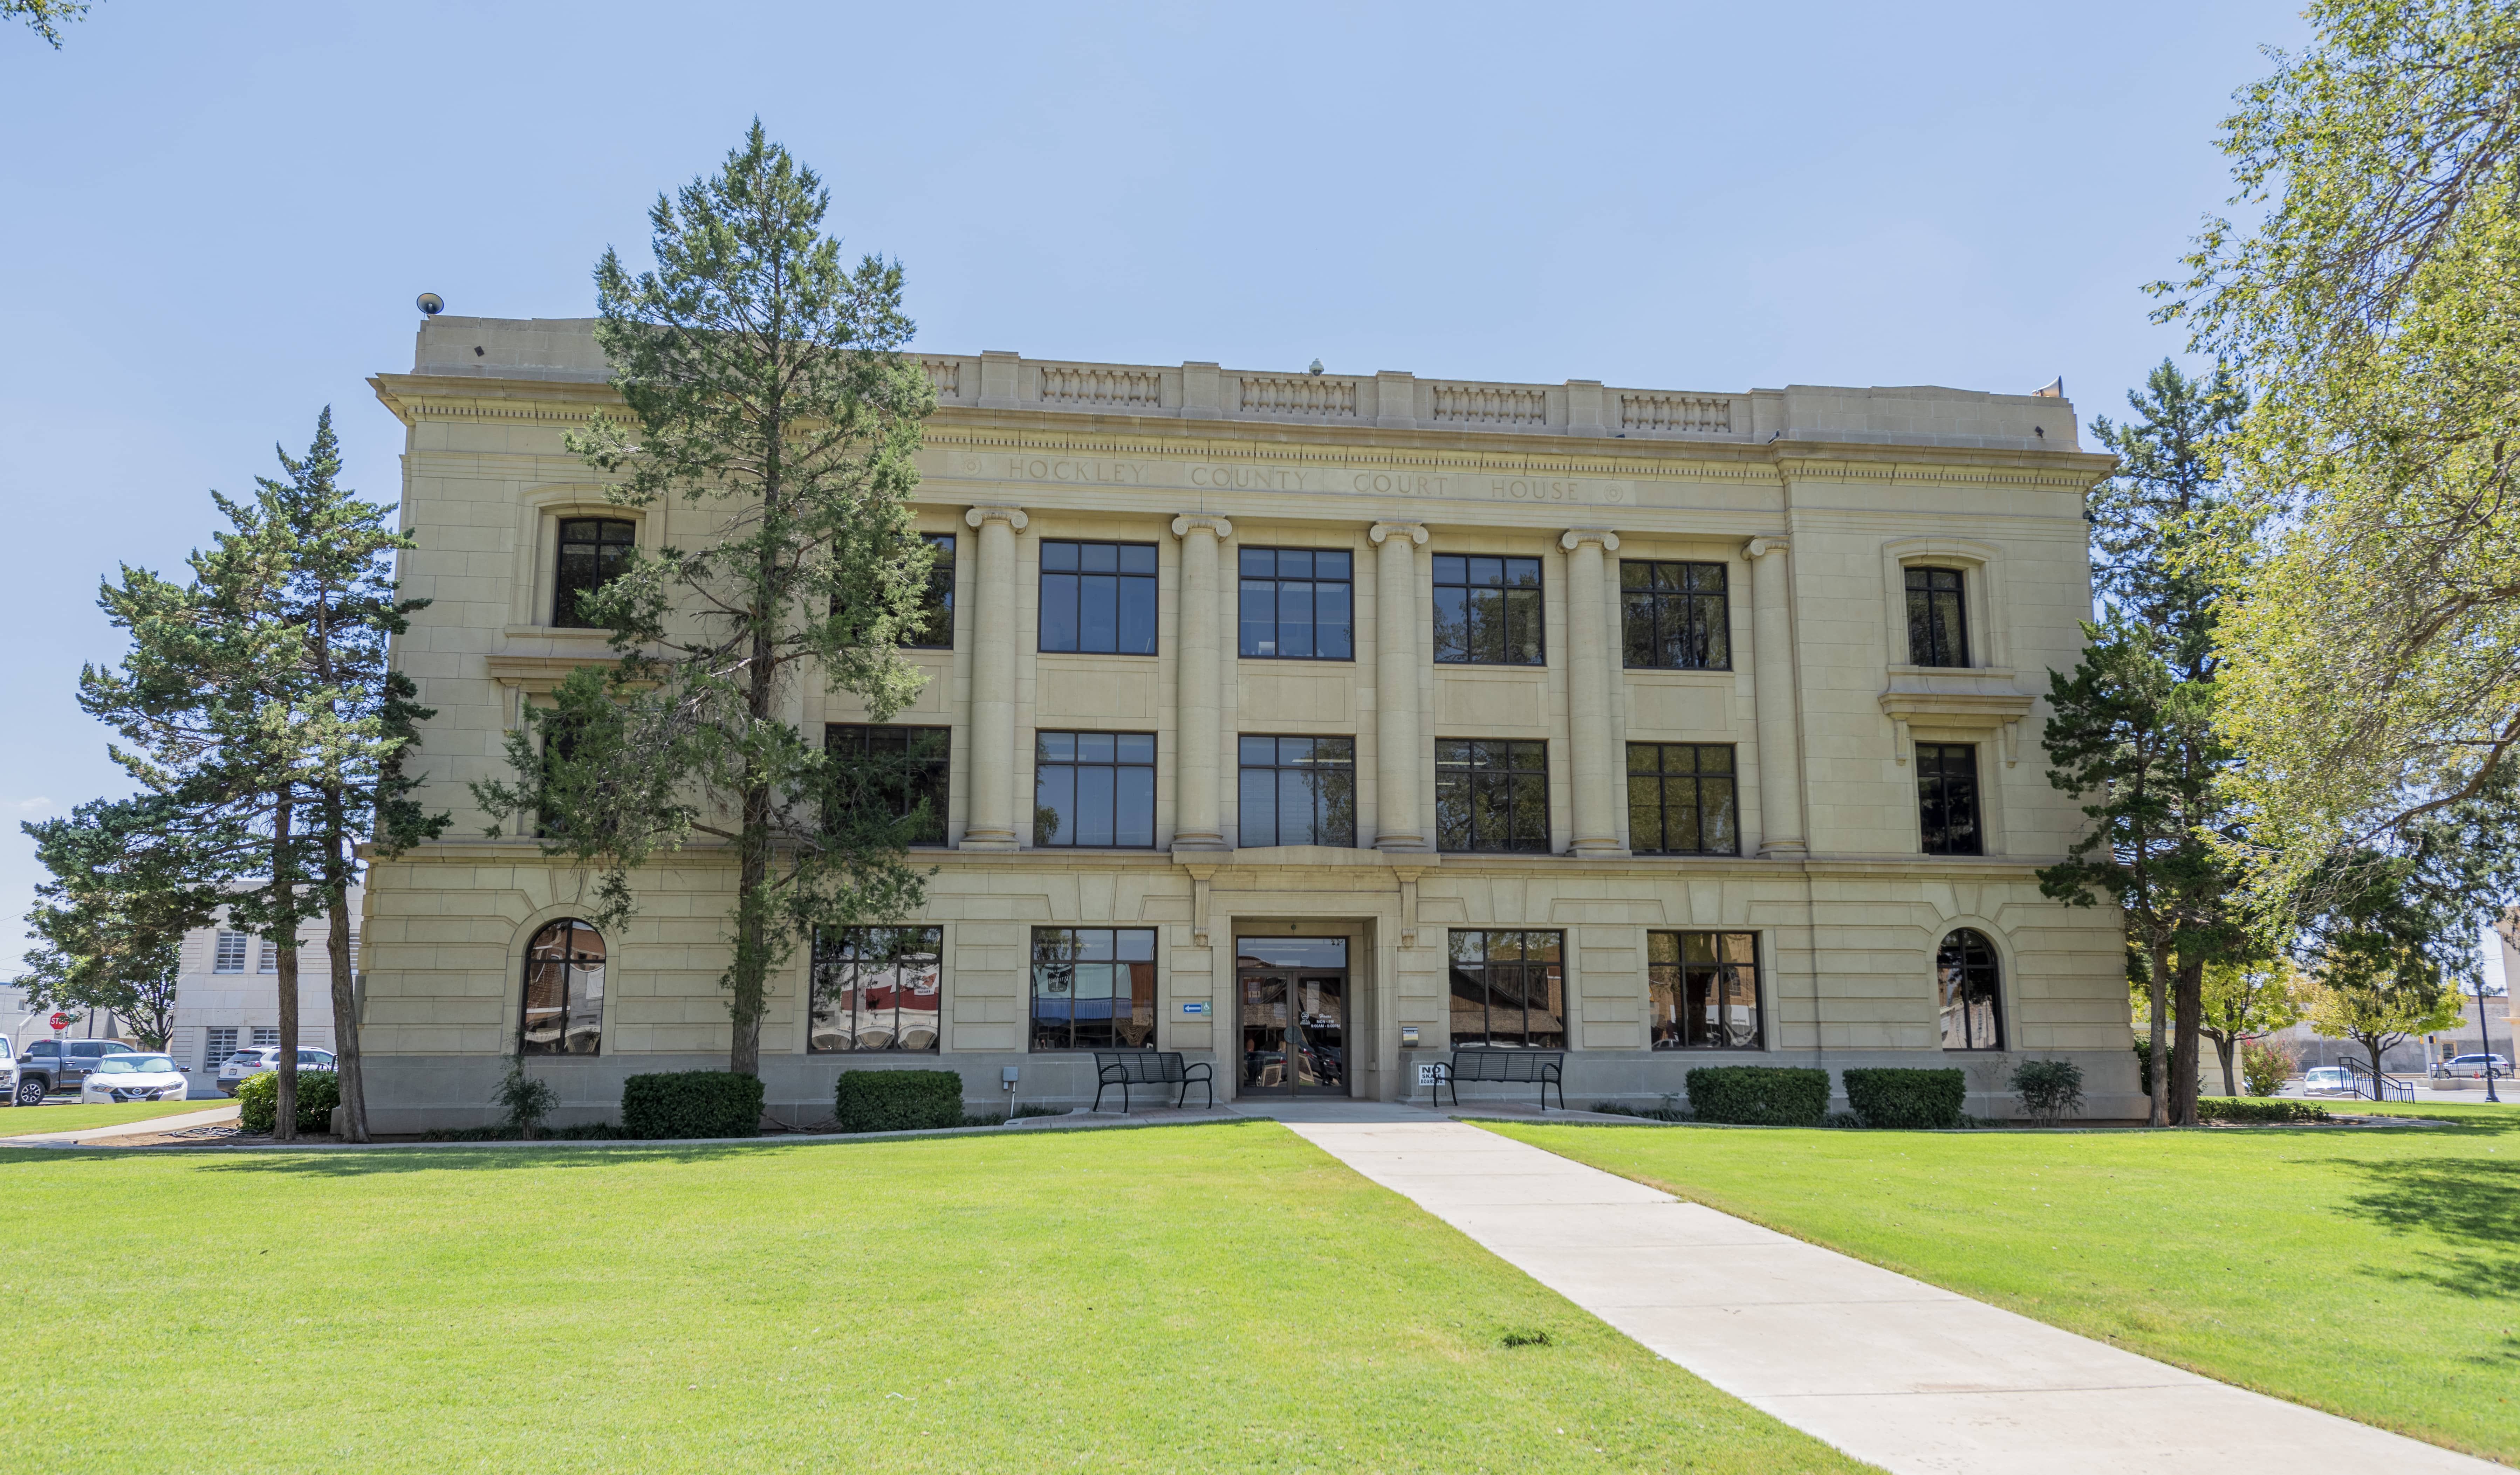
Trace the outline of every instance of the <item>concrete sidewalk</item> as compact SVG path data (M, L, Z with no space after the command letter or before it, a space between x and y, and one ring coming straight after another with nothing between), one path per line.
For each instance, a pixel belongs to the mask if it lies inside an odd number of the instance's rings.
M2024 1472L2158 1472L2162 1475L2312 1475L2316 1472L2487 1472L2503 1467L2205 1378L1911 1279L1471 1126L1453 1122L1295 1122L1287 1127L1368 1178L1405 1195L1570 1301L1726 1392L1860 1458L1904 1475L2020 1475Z
M72 1144L118 1137L150 1135L226 1123L237 1119L240 1108L233 1102L220 1106L125 1123L73 1131L28 1134L0 1139L0 1145L28 1145Z

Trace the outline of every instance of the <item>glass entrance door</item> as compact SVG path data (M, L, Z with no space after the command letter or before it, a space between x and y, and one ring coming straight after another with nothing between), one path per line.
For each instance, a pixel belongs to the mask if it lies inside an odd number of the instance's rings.
M1241 1060L1238 1095L1348 1095L1350 1090L1345 1051L1347 972L1346 938L1291 937L1239 937L1237 942Z

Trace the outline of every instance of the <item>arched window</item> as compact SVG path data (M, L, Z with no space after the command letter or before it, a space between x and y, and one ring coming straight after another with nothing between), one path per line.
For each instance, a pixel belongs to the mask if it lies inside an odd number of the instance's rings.
M2000 1010L2000 962L1991 942L1975 930L1963 928L1950 932L1942 942L1937 959L1937 975L1944 1048L1948 1050L2002 1050Z
M600 932L581 920L565 919L547 924L536 933L525 954L520 1040L521 1052L535 1054L595 1054L600 1051L606 951Z

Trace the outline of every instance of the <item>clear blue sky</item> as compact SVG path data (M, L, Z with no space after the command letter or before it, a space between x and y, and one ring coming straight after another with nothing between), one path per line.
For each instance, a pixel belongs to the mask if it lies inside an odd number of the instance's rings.
M900 258L923 345L1095 359L1296 367L1717 389L1807 383L1947 385L2022 392L2061 374L2087 424L2182 340L2148 323L2140 283L2165 275L2228 179L2211 140L2233 89L2267 70L2260 44L2299 45L2304 23L2276 0L2086 5L894 5L682 3L343 5L102 0L58 54L14 28L0 44L0 490L14 540L0 584L0 977L36 872L16 824L125 786L72 697L79 663L119 653L92 600L119 560L170 569L213 525L207 489L244 490L334 404L354 487L395 496L401 432L362 380L410 364L416 292L437 291L456 314L585 316L591 265L608 243L641 255L653 196L714 166L755 113L832 187L832 226L851 247Z

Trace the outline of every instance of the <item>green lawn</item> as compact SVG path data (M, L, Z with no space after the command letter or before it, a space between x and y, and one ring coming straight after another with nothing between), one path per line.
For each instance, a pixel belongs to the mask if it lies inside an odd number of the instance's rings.
M1925 1280L2218 1378L2505 1462L2520 1461L2520 1116L2488 1106L2415 1110L2452 1122L2439 1128L2211 1130L2172 1133L1965 1134L1491 1125L1498 1132Z
M1867 1468L1737 1403L1608 1329L1397 1196L1374 1186L1273 1123L1068 1134L730 1148L409 1149L369 1153L0 1152L0 1277L21 1289L12 1316L45 1345L11 1374L22 1408L112 1409L81 1438L86 1454L146 1469L577 1470L1854 1470ZM1502 1346L1523 1331L1547 1332L1547 1345Z
M213 1110L233 1103L223 1098L212 1100L164 1101L95 1104L78 1103L0 1109L0 1137L76 1131L166 1116Z

